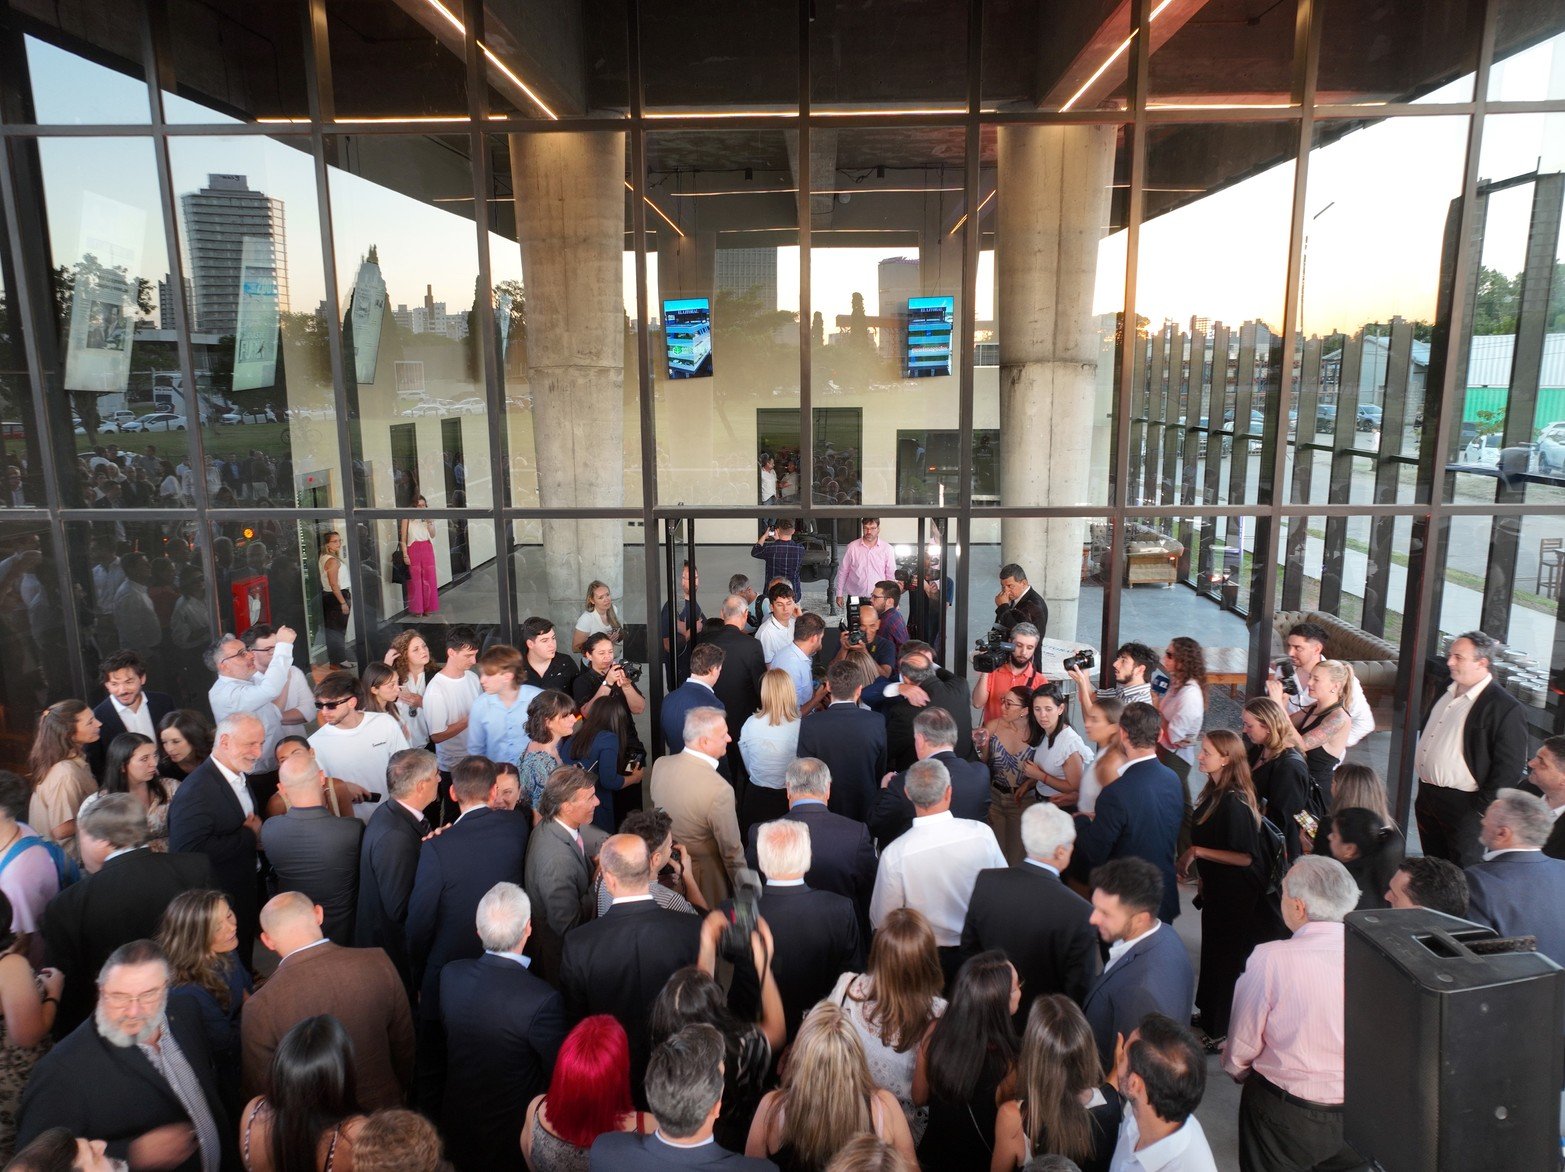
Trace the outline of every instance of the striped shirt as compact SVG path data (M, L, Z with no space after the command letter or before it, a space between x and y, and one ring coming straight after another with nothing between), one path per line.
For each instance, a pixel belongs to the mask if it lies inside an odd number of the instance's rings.
M1344 991L1344 925L1339 922L1311 922L1301 925L1289 940L1260 944L1255 948L1236 986L1223 1067L1237 1080L1252 1070L1291 1095L1321 1104L1342 1104L1344 1097L1345 998Z

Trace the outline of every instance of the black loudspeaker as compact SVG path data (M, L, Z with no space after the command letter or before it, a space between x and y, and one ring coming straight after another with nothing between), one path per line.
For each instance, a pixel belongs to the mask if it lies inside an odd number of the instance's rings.
M1388 1172L1464 1172L1557 1169L1560 1161L1560 1094L1565 1065L1565 970L1533 951L1487 951L1495 932L1430 910L1355 911L1346 919L1346 1029L1345 1139L1362 1157Z

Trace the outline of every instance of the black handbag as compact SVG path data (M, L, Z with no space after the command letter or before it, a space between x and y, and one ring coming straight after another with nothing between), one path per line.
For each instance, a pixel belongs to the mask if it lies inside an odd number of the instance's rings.
M393 552L391 558L391 579L394 584L405 585L410 581L411 577L409 567L401 549L397 548Z

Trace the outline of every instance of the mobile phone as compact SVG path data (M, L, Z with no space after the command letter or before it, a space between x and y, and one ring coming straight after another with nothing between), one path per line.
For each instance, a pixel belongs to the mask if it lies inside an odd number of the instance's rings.
M1294 815L1295 820L1306 834L1313 839L1317 834L1319 826L1319 821L1317 817L1307 811L1301 810Z
M627 775L635 769L645 764L645 751L638 749L632 749L627 752L623 773Z

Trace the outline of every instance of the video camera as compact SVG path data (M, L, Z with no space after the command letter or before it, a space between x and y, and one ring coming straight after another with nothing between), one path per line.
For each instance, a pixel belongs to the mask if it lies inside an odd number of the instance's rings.
M975 652L972 658L972 665L975 671L986 673L997 670L1009 662L1015 646L1014 642L1009 640L1009 629L998 624L991 627L987 634L975 643Z

